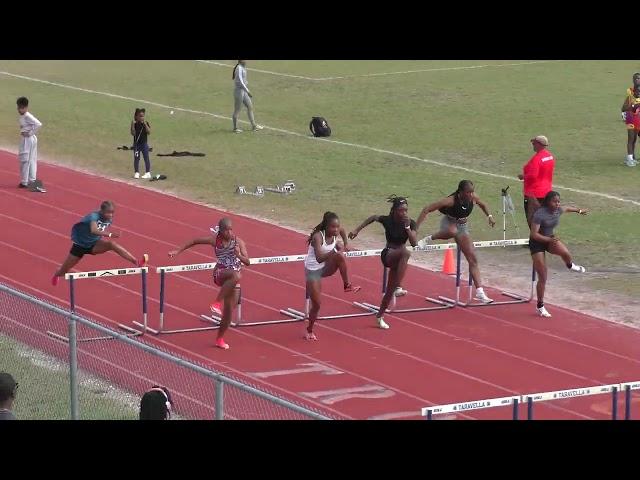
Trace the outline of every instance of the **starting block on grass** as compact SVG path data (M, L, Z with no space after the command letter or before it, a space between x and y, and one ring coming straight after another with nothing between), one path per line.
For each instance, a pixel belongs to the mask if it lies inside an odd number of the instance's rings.
M296 192L296 186L294 182L289 180L282 184L278 184L273 186L264 186L260 185L256 186L253 192L249 191L246 186L242 185L237 185L235 193L243 195L264 196L265 192L277 193L287 195Z
M264 190L262 186L256 186L255 190L253 192L247 191L245 186L241 185L236 187L236 193L238 194L247 195L260 196L264 196Z
M296 192L296 186L294 182L288 179L284 184L280 185L276 185L272 187L264 187L264 190L269 192L283 194L287 195Z

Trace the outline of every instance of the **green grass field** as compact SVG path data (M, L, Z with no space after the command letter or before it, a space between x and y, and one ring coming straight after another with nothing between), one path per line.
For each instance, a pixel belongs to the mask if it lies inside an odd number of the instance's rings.
M68 365L38 351L24 345L0 333L0 369L10 372L19 384L13 411L19 420L64 420L70 418L69 387ZM130 399L124 400L125 394L120 391L114 395L115 389L107 383L92 376L88 376L81 371L78 398L81 419L90 420L136 420L138 414L137 409L132 406Z
M5 145L18 145L16 98L23 94L31 99L31 110L45 125L40 134L39 154L112 177L131 179L133 171L131 153L115 150L118 145L130 145L129 125L135 106L145 106L152 127L153 171L166 174L170 179L151 185L180 195L307 230L317 223L326 209L338 212L348 229L369 215L387 213L386 196L393 193L408 195L412 216L417 217L420 208L452 192L463 177L475 181L477 193L493 208L500 226L492 233L480 212L470 218L475 240L502 238L500 189L510 184L522 237L526 235L523 226L521 186L515 177L532 154L529 138L540 133L548 136L557 161L555 184L640 202L640 168L625 168L626 132L619 111L637 61L560 61L498 67L459 68L525 62L521 60L501 61L249 61L249 78L258 121L268 128L258 133L232 134L230 120L176 109L175 114L146 102L230 117L233 109L231 68L192 61L0 61L0 71L90 90L86 92L0 74L0 142ZM589 217L564 216L558 232L581 263L591 268L640 267L634 246L640 233L637 217L639 205L560 189L564 202L593 210ZM234 185L277 184L292 178L299 190L292 196L269 195L261 199L234 195ZM640 290L640 276L630 274L592 281L594 288L626 293ZM312 115L326 116L333 130L332 140L352 145L308 139L308 124ZM154 153L188 150L207 153L205 158L157 158ZM507 179L430 164L430 160L512 178ZM314 78L346 77L332 80L309 80L256 72L250 68ZM364 238L382 241L382 230L371 227ZM436 228L439 220L435 214L423 227L424 234ZM375 76L364 75L427 69L431 71ZM529 263L528 255L518 255L518 262ZM503 253L483 251L483 255L497 256ZM120 95L129 99L111 97L101 93ZM389 151L379 153L363 146Z

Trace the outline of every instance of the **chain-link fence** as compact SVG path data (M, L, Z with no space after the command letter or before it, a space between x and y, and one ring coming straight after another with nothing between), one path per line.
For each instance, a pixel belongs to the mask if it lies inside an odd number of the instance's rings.
M166 386L171 393L174 405L173 418L194 419L330 419L327 415L282 399L271 393L223 375L150 344L142 337L132 338L0 283L0 371L10 372L20 385L14 408L17 417L21 419L137 419L141 395L154 384ZM98 337L102 339L86 341Z

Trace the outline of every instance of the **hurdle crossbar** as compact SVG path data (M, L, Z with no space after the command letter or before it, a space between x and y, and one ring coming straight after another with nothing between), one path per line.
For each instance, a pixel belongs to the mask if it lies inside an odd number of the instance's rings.
M211 270L215 268L216 262L208 263L157 267L156 272L160 274L160 305L159 326L158 330L148 328L154 335L167 334L172 334L218 330L220 328L221 318L213 314L201 314L199 319L212 325L204 327L195 327L179 329L164 329L164 304L166 292L166 274L183 272L196 271ZM240 285L237 285L238 297L235 319L231 324L232 327L246 327L298 322L303 320L302 318L270 320L259 322L245 322L242 317L242 293ZM258 257L250 259L250 265L281 263L303 261L306 255L288 255L286 256Z
M92 279L99 278L103 279L131 275L141 275L142 307L142 323L136 322L132 322L142 327L142 330L137 330L119 323L119 327L129 332L126 335L131 337L143 335L148 330L147 299L147 279L148 267L138 267L134 268L123 268L83 272L65 273L65 279L69 281L69 296L70 312L76 313L75 290L75 281L82 279ZM85 342L101 340L109 340L115 338L111 336L100 336L81 339L77 339L77 342ZM69 338L47 330L47 334L62 341L69 342Z
M543 392L528 394L522 396L523 400L527 402L527 420L533 420L533 404L539 402L589 396L608 393L612 393L612 420L617 420L617 404L618 392L621 391L621 384L612 384L610 385L604 385L555 391Z
M500 407L511 405L515 402L520 403L522 398L521 396L510 396L506 397L494 398L489 399L440 405L422 408L422 416L424 416L431 421L433 415L436 415L450 413L461 413L472 410L485 409Z
M494 301L489 303L473 302L473 281L470 271L468 279L468 298L466 302L460 301L461 293L461 267L462 257L461 252L458 248L456 258L456 298L454 299L444 296L438 296L440 300L464 307L477 307L512 304L527 303L533 299L535 282L536 278L535 271L532 266L531 283L530 291L528 296L504 291L501 292L502 295L512 298L514 300ZM509 240L502 240L486 242L474 242L474 248L483 248L499 246L504 246L528 245L530 239L513 239Z

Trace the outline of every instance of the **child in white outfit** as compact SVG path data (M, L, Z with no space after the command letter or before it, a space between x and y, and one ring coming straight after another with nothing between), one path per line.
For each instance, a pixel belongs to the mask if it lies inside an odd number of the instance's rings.
M35 185L37 170L37 138L36 134L42 124L37 118L28 111L28 99L24 97L17 98L17 109L20 115L19 120L21 139L18 156L20 167L21 180L18 188L26 188L33 184L34 186L33 191L43 192L44 190L39 185Z

